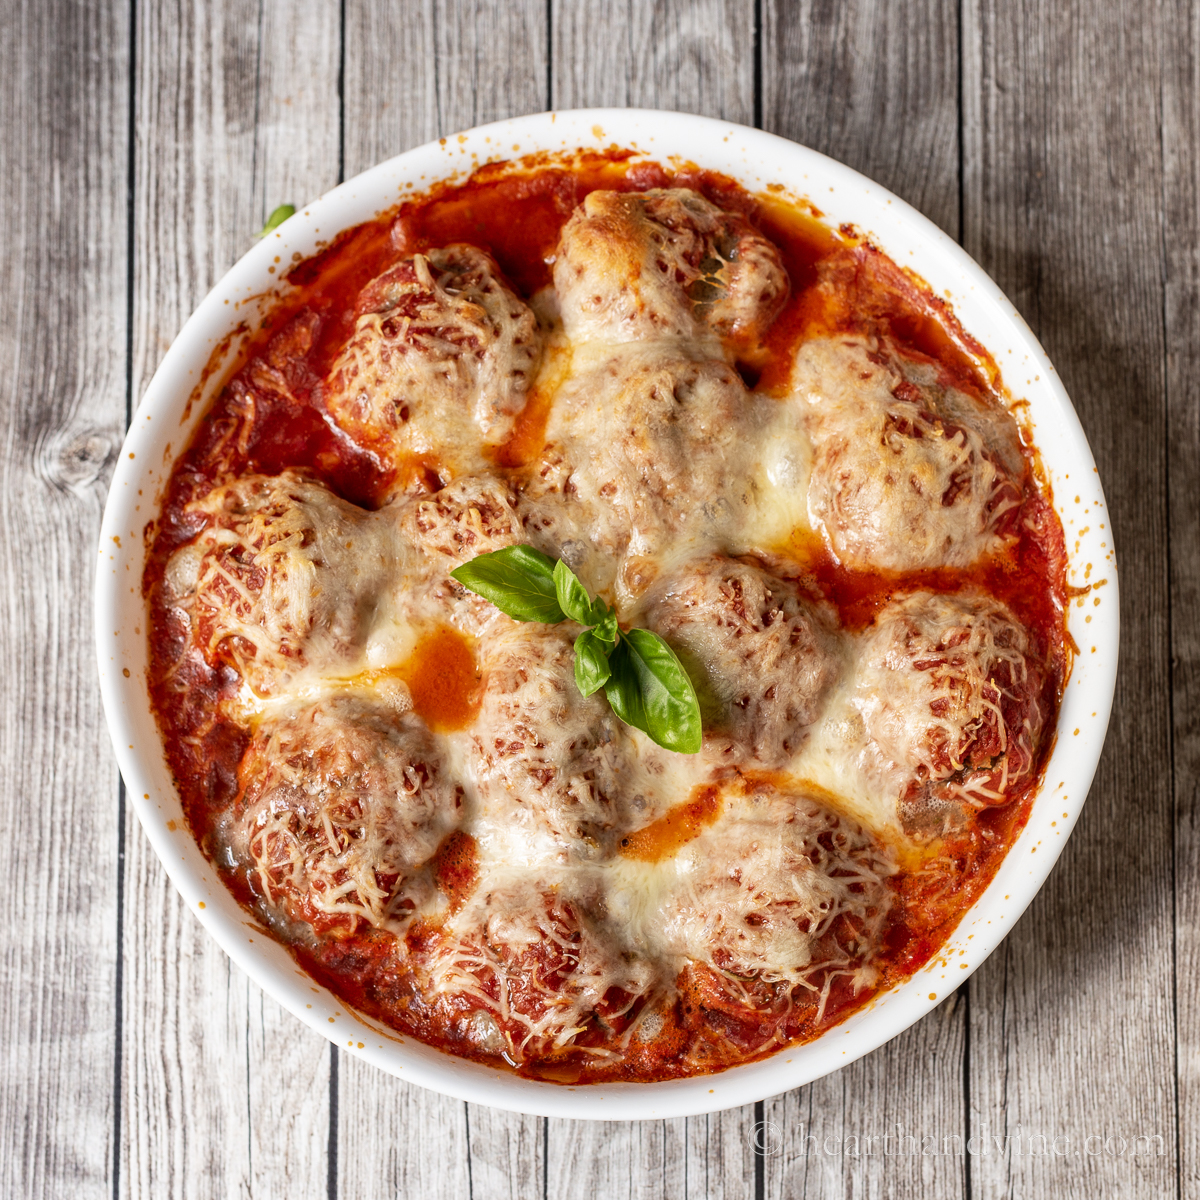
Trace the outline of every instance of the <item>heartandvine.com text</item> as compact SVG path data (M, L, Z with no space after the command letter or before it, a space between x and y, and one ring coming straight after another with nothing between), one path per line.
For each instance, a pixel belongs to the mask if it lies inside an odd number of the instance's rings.
M1114 1133L1066 1134L1025 1133L1019 1126L1016 1133L994 1134L984 1129L969 1136L921 1134L897 1124L884 1133L813 1134L800 1124L791 1140L785 1138L783 1129L773 1121L763 1121L752 1126L748 1139L755 1150L769 1156L784 1155L789 1157L824 1156L862 1157L874 1155L885 1156L1006 1156L1010 1155L1047 1158L1107 1156L1111 1157L1160 1156L1167 1152L1163 1135Z

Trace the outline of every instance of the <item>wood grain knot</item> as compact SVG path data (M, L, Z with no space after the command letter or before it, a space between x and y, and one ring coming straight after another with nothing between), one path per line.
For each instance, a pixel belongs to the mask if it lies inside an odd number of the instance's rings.
M119 444L117 438L111 434L95 429L87 429L73 433L62 431L47 438L40 448L37 458L38 473L48 482L61 490L80 492L85 490L107 473L109 466L115 462Z

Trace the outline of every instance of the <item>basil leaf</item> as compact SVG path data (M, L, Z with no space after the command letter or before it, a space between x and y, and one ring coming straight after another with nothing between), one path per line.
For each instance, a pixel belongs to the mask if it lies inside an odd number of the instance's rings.
M593 611L594 605L585 588L568 566L560 560L554 565L553 574L558 602L563 612L571 619L586 626L594 624Z
M279 206L271 213L258 236L263 239L296 213L296 207L290 204L284 204Z
M531 546L517 545L480 555L452 571L451 576L468 589L484 597L509 616L519 621L536 621L554 624L564 620L565 616L557 597L554 575L554 561Z
M597 600L595 605L604 607L603 614L596 624L593 632L598 639L605 644L607 648L606 652L610 653L617 643L619 635L615 611L608 609L603 600Z
M574 669L576 684L581 694L586 697L591 695L606 683L611 673L607 648L596 636L593 630L584 630L576 639L574 645L575 654Z
M674 751L691 754L699 751L702 743L702 727L698 701L689 677L674 653L663 639L647 629L633 629L621 635L620 642L609 657L611 675L604 688L610 705L623 721L646 732L657 744Z

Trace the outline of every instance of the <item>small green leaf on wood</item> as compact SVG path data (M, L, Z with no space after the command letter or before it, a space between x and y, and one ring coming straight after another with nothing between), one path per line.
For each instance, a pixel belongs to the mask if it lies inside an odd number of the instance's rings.
M296 213L296 207L290 204L284 204L277 207L269 216L263 227L257 236L262 239L266 237Z

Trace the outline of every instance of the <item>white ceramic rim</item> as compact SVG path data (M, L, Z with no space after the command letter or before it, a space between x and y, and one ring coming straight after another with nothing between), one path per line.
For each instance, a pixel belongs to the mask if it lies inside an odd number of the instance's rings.
M309 205L245 255L207 296L172 344L136 410L111 485L102 526L95 601L96 641L104 708L127 793L147 836L185 902L240 968L309 1027L387 1072L452 1097L530 1114L591 1119L657 1119L698 1114L749 1103L798 1087L852 1062L908 1028L956 989L1011 929L1046 879L1080 813L1101 753L1114 691L1118 656L1118 598L1111 526L1095 464L1072 404L1040 345L1009 300L961 247L914 209L862 175L816 152L767 133L707 118L668 112L607 109L544 113L491 124L411 150L350 180ZM438 1052L355 1013L314 982L232 899L188 832L150 708L146 682L145 610L140 591L146 525L156 514L161 486L224 375L211 376L184 420L185 405L219 343L242 321L252 324L279 288L277 272L359 223L439 180L466 174L485 163L537 152L629 147L651 159L689 161L730 175L754 193L780 183L790 195L809 199L833 226L849 222L950 301L965 328L992 352L1014 401L1023 401L1067 537L1070 584L1089 591L1072 600L1068 626L1079 650L1063 700L1057 742L1029 820L990 884L934 961L816 1040L719 1074L658 1083L567 1087L530 1080Z

